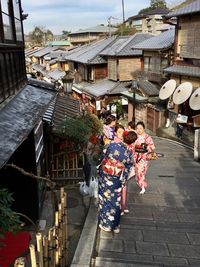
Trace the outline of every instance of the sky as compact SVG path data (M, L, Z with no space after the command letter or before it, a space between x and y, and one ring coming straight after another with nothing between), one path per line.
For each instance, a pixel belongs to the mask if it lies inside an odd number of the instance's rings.
M27 19L23 21L25 35L33 30L37 26L50 30L55 34L61 34L63 30L74 32L80 29L85 29L89 27L93 27L101 24L108 25L108 18L111 16L116 19L111 19L111 24L122 22L123 19L122 2L124 2L124 7L125 19L132 16L136 15L140 10L150 5L150 0L81 0L21 0L22 5L23 13L28 15Z

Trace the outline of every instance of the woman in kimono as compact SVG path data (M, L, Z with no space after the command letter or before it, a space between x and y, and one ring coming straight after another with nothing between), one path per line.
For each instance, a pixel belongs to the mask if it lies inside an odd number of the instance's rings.
M104 145L108 144L114 139L115 133L116 117L113 115L109 115L106 119L106 121L104 125L103 126L103 143Z
M148 152L151 152L156 148L152 139L145 131L145 126L143 122L139 120L136 125L137 139L135 143L134 164L135 162L135 175L136 181L138 185L141 189L140 194L144 194L146 190L147 184L145 177L148 167L148 163L149 163L147 155L148 155Z
M135 141L137 136L134 132L134 135L128 133L124 138L124 142L112 142L107 146L105 146L101 156L101 163L99 169L99 227L103 230L108 232L113 230L115 233L119 233L120 229L119 229L121 209L121 196L122 186L124 186L128 177L129 171L133 164L133 160L132 153L128 150L127 145Z

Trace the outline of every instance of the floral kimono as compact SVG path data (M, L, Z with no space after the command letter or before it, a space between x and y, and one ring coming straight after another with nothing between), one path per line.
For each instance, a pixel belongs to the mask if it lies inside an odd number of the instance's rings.
M103 140L105 145L109 144L114 138L115 132L114 133L114 128L111 127L107 125L103 125Z
M135 142L135 151L134 155L135 171L135 175L136 181L139 187L142 188L142 187L146 188L147 186L147 180L146 182L145 177L148 167L148 162L149 162L147 158L147 152L135 152L137 151L137 147L141 147L141 144L146 144L148 152L153 151L155 148L154 143L152 139L148 134L144 133L143 135L138 135L138 137L136 141Z
M122 186L126 181L128 177L129 171L133 163L132 153L128 150L126 145L121 142L111 142L103 151L101 158L102 160L99 169L99 224L104 227L109 228L107 229L113 230L118 227L120 222L121 206L121 196Z

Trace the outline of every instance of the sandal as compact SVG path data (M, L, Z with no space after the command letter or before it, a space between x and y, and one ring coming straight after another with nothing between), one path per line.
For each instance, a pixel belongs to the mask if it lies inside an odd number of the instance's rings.
M106 232L110 232L112 230L109 228L107 228L103 226L100 224L99 223L99 228Z

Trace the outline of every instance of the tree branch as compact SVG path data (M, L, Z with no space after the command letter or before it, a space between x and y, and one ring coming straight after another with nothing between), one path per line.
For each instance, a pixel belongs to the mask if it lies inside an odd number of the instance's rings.
M6 164L5 166L13 168L20 172L24 175L34 179L41 180L43 180L47 182L49 187L52 188L54 188L56 184L56 183L52 181L48 178L47 177L37 176L24 170L25 169L21 168L14 164Z

